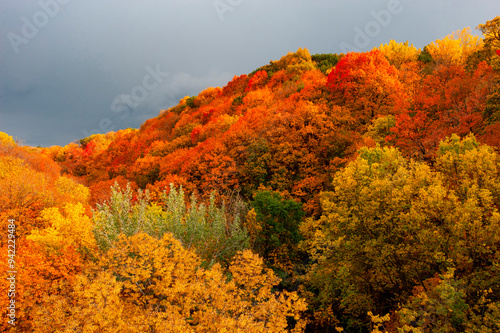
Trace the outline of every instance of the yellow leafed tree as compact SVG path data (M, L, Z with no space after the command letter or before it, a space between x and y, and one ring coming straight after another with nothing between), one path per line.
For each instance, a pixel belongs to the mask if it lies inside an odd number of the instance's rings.
M77 327L86 332L236 332L303 332L306 322L300 316L306 309L306 303L294 292L273 292L272 288L281 281L270 269L264 269L263 260L248 250L238 253L228 271L232 279L216 264L209 269L200 268L201 260L195 253L182 247L181 243L168 233L159 240L140 232L132 237L122 237L106 254L95 269L76 279L70 297L54 297L37 307L37 319L50 315L56 318L57 325L41 320L36 321L37 331L44 332L69 331Z
M399 69L403 63L416 61L420 52L420 49L418 49L411 44L409 45L408 41L404 43L398 43L394 40L392 40L387 44L383 44L378 48L388 60L390 64L394 66Z
M52 249L60 249L72 245L81 250L85 249L89 250L95 248L96 244L94 236L92 232L92 223L89 217L85 215L85 207L80 203L68 203L61 209L54 207L44 209L41 213L40 219L46 224L51 225L47 228L42 230L34 229L28 239Z
M469 28L465 28L451 34L440 40L437 40L433 42L426 47L427 51L432 57L436 64L448 66L453 65L458 66L463 65L468 56L480 49L483 43L481 37L472 35Z

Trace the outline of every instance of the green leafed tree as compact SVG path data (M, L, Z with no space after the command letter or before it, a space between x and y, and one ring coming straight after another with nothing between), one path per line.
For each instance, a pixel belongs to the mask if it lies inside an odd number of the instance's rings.
M254 249L272 264L276 266L286 266L290 258L296 255L296 247L301 239L299 231L299 225L305 214L300 203L290 199L284 199L279 193L270 191L257 191L251 204L254 213L247 223L253 223L248 227L252 229L252 245Z
M126 189L120 189L116 184L112 189L111 198L105 203L97 206L93 216L95 237L101 249L107 250L112 247L121 234L129 237L142 232L159 239L166 233L171 233L188 249L193 249L209 265L219 262L226 262L238 252L248 247L248 237L238 214L229 218L224 206L218 207L215 203L215 193L211 194L208 206L197 202L196 196L192 194L190 204L186 203L184 191L181 186L178 190L172 184L167 195L164 191L163 206L150 202L149 192L140 190L134 193L128 185Z

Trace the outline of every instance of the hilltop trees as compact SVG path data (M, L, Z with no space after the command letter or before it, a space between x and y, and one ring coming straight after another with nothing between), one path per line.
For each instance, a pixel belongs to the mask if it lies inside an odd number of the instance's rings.
M381 52L377 50L365 53L350 53L343 57L333 69L328 76L327 86L331 89L334 101L340 105L348 107L351 111L353 116L362 124L367 124L376 116L394 114L396 106L406 102L407 97L403 90L403 86L399 80L399 74L397 69L391 65Z
M491 42L483 43L466 29L432 43L421 51L409 44L392 41L369 52L343 55L310 55L306 49L300 49L257 69L250 74L236 77L223 88L208 88L197 96L183 98L178 105L162 112L158 117L147 121L138 131L126 130L104 136L97 135L83 140L80 146L68 146L51 155L60 162L63 169L75 176L91 188L91 201L94 205L111 193L107 190L116 180L123 185L128 181L143 189L149 189L154 200L158 200L165 186L172 182L183 187L188 193L199 191L202 199L206 199L216 189L223 198L236 189L247 201L261 188L279 192L285 197L298 199L308 214L320 214L319 192L331 189L330 175L353 159L357 150L364 145L394 144L407 156L427 160L434 155L440 141L453 133L463 136L472 131L480 141L493 145L500 144L495 132L499 123L497 119L496 76L492 59L479 55ZM377 124L393 124L387 128L373 131ZM491 24L481 28L488 34Z
M452 34L447 36L441 40L437 40L428 45L426 49L436 66L463 66L470 56L481 48L482 41L480 37L474 36L470 33L470 28L465 28L465 29L457 31Z

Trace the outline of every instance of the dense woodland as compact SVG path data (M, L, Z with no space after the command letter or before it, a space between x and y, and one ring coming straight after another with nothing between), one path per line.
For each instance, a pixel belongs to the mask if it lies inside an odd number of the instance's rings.
M8 134L0 133L0 225L6 231L9 218L16 221L16 326L7 323L8 279L1 279L1 331L36 332L476 332L500 332L500 16L477 27L483 37L474 36L469 28L456 32L417 50L412 44L392 41L365 53L311 55L305 48L286 55L246 75L237 76L223 88L210 88L189 97L135 129L93 135L63 147L37 148L19 145ZM3 273L7 277L7 237L1 239Z

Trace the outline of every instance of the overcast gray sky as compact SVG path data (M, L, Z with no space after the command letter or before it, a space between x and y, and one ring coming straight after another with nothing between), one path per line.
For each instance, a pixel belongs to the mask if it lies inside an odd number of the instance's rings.
M499 0L364 0L141 0L0 0L0 131L6 132L27 145L36 146L64 145L92 134L131 127L137 128L147 119L157 116L160 111L178 103L179 99L187 95L195 95L208 86L223 86L235 75L245 74L300 47L306 47L312 53L338 53L355 50L365 51L394 39L399 42L408 41L420 48L457 30L470 26L476 34L475 26L500 15Z

